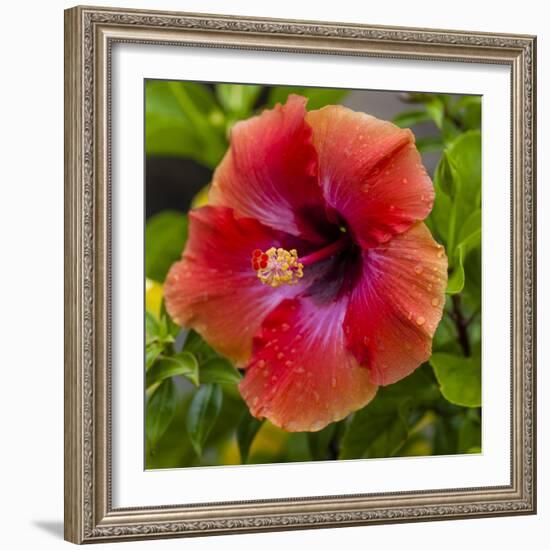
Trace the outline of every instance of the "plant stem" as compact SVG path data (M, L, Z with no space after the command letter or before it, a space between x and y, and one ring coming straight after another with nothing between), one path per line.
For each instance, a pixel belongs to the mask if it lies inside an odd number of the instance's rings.
M454 294L452 298L453 309L452 316L457 330L459 341L465 356L468 357L471 355L471 348L467 329L468 321L464 316L462 311L460 295Z

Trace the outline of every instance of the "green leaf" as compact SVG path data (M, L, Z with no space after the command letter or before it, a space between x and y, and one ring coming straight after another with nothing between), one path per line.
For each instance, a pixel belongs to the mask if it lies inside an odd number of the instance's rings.
M442 135L444 143L450 143L461 134L461 132L453 121L447 118L444 118L443 123L441 130Z
M384 394L372 403L371 405L356 413L344 437L340 459L357 458L378 458L395 456L405 442L408 436L408 426L406 418L411 406L412 398L406 397L398 402L394 400L389 402Z
M189 82L146 80L146 151L147 155L178 156L189 157L211 168L215 167L221 159L227 147L225 135L225 118L211 90L205 85Z
M432 215L439 234L445 238L447 251L452 264L453 257L458 259L456 248L458 231L464 224L472 212L479 210L481 205L481 137L479 131L468 131L457 138L447 147L440 160L434 176L434 183L436 194L436 199Z
M175 376L180 375L184 376L191 381L194 385L199 385L199 369L197 360L192 354L186 351L183 351L173 356L164 357L148 370L146 377L146 387L150 387L163 380Z
M208 360L200 366L200 379L201 383L237 384L241 380L241 376L235 367L226 359L219 357L215 357Z
M160 325L157 319L152 313L145 309L146 338L146 340L148 343L158 338L160 331Z
M479 353L471 357L466 357L444 353L433 353L429 361L432 366L443 396L450 402L454 404L466 407L477 407L481 406L481 359Z
M429 116L435 123L438 128L442 129L445 115L445 105L444 101L440 95L435 95L425 102L425 107L427 112Z
M146 346L146 350L145 359L146 369L148 369L152 366L163 350L163 346L157 342L153 342Z
M147 403L146 412L146 435L150 442L154 445L164 433L170 424L174 416L177 402L175 388L172 380L168 379L163 381L149 398Z
M481 245L481 229L477 229L460 243L457 248L455 254L454 268L450 277L449 278L446 293L449 294L455 294L460 292L463 290L465 283L465 274L464 265L465 259L469 251Z
M481 133L478 131L469 131L462 134L450 144L447 150L447 154L450 162L455 172L458 187L456 199L460 198L467 206L465 215L461 217L461 221L465 220L474 208L479 208L481 204Z
M338 423L330 423L328 426L321 430L316 432L307 432L309 450L313 460L327 460L329 457L329 446L338 429Z
M453 196L455 191L455 175L453 174L452 167L450 163L447 151L444 151L439 161L434 174L434 178L442 191L449 196Z
M428 112L424 110L416 110L414 111L405 111L396 115L393 119L393 123L402 128L405 128L431 120L431 118Z
M419 368L412 374L398 383L379 388L378 393L374 400L364 408L354 414L346 429L342 442L340 454L340 459L361 458L371 458L395 456L407 439L409 431L409 418L418 418L422 411L441 396L429 370L425 368Z
M472 236L481 230L482 224L482 212L480 208L478 208L468 216L468 217L462 225L458 234L458 239L460 243L468 240ZM476 248L474 246L469 249Z
M201 365L210 359L219 356L203 339L200 334L192 330L189 330L184 345L184 349L194 354Z
M238 118L245 118L251 113L258 98L262 91L263 87L259 85L225 84L218 84L215 88L217 97L220 103L225 110Z
M267 106L271 108L277 103L285 104L289 94L296 94L308 98L307 109L310 110L319 109L327 105L334 104L339 104L344 97L348 94L348 90L344 89L319 88L299 87L287 87L279 86L271 89L267 102Z
M186 421L187 432L197 456L201 457L204 445L210 432L213 427L221 409L223 397L222 391L219 385L215 384L202 384L194 395L188 410Z
M186 215L175 211L164 211L153 216L147 221L145 235L145 264L146 276L159 282L163 283L167 273L172 264L180 258L187 239L188 229L188 220Z
M248 460L249 452L255 437L265 420L260 420L250 415L247 409L244 413L237 428L236 433L237 441L241 457L241 463L246 464Z

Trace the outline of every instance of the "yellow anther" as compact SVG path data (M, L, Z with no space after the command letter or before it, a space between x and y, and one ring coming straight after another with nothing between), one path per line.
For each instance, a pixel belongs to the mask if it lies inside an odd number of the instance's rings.
M303 264L299 262L297 251L295 248L288 251L282 248L277 248L273 247L264 252L257 250L253 252L252 259L252 265L256 272L258 277L262 283L270 286L276 288L285 284L290 285L296 284L303 275Z

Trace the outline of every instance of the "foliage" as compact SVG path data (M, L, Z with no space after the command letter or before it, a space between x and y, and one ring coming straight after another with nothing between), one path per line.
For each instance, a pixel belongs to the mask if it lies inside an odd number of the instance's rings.
M380 389L370 405L316 433L288 433L251 416L236 387L242 374L192 330L183 330L172 322L161 303L162 285L171 264L179 258L187 237L187 216L175 211L165 211L149 219L146 228L146 345L145 352L147 468L161 468L203 465L367 458L481 452L481 99L476 96L452 96L441 94L409 94L404 98L409 107L393 119L398 126L432 125L433 135L416 141L420 152L440 155L433 177L436 196L433 211L426 221L437 240L445 246L449 260L449 282L443 320L436 331L431 359L414 373L398 383ZM146 154L183 157L213 169L228 148L228 135L233 124L279 102L284 102L290 92L308 96L310 110L344 100L346 90L223 84L213 86L193 83L146 81ZM208 199L203 190L193 204L202 206Z

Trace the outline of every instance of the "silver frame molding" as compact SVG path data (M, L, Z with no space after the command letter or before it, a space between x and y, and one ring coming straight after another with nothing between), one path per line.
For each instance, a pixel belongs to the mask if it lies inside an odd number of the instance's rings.
M220 16L86 7L74 7L65 12L65 514L65 539L77 543L299 529L536 513L535 369L536 359L536 203L535 158L536 37L527 36ZM110 225L110 140L111 46L117 42L127 42L310 53L501 64L510 67L512 78L512 172L512 372L511 387L512 442L510 486L288 499L124 509L114 509L111 502L110 361Z

